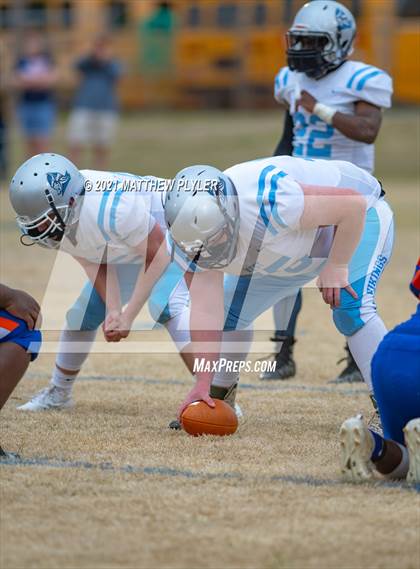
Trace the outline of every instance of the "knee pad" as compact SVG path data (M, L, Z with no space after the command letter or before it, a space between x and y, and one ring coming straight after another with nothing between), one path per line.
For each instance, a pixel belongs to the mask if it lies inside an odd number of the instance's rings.
M361 319L360 314L359 308L349 308L345 309L339 308L333 310L333 317L334 323L338 331L342 333L343 335L348 337L353 335L364 326L365 322Z
M79 297L71 308L67 311L66 316L67 328L70 330L96 330L104 321L106 312L105 305L97 292L91 287L85 287Z

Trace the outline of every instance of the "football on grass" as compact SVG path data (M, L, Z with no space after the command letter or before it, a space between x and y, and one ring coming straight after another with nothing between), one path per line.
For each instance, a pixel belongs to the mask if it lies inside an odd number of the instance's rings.
M216 406L212 408L202 401L198 401L191 404L183 411L181 418L182 427L188 433L193 436L208 435L221 435L219 436L232 435L237 430L238 424L238 420L235 412L229 404L221 400L215 399L214 402Z

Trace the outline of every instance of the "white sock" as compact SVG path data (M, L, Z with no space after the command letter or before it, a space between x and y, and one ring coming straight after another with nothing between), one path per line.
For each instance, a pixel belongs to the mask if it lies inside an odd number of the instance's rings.
M251 346L253 338L253 329L251 327L244 330L236 330L223 333L220 360L226 360L226 367L216 372L213 379L212 384L219 387L229 388L238 381L239 375L238 371L229 370L229 364L233 369L233 365L237 362L245 361Z
M56 365L51 378L51 384L57 387L71 390L73 386L79 371L89 355L91 348L96 336L97 330L80 331L64 328L60 336L60 341L56 361ZM61 371L57 366L66 370L77 372L73 374L67 374Z
M387 332L385 325L379 316L376 313L363 327L350 337L347 337L349 348L361 372L363 377L369 388L372 392L371 369L371 362L379 344Z

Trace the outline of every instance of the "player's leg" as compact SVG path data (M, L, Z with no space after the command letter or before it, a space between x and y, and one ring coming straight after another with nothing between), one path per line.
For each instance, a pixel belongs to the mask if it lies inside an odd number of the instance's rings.
M105 318L105 306L102 300L90 282L87 282L78 298L66 315L66 324L60 335L60 339L54 368L49 386L39 392L29 401L17 409L25 411L41 411L51 409L65 409L73 406L72 391L78 375L91 350L98 328Z
M213 382L214 387L222 387L227 392L238 384L239 378L238 368L246 360L251 346L253 334L252 327L253 323L257 317L280 300L284 298L295 298L301 286L310 281L313 276L308 274L286 279L268 276L248 277L237 277L229 275L225 276L224 284L225 306L225 323L221 359L233 365L220 368L215 375ZM236 367L232 364L237 363Z
M372 383L384 430L384 436L408 448L410 469L408 479L412 482L420 483L420 391L419 387L420 369L420 307L408 322L402 324L385 336L378 349L372 361Z
M343 383L351 383L364 382L363 377L361 372L358 367L356 362L350 350L347 341L345 347L345 356L338 360L337 364L342 364L340 363L345 362L345 366L343 370L339 373L340 374L328 383L338 384Z
M30 362L30 355L20 345L13 343L7 342L0 344L0 410L4 405L20 380L23 376Z
M109 111L101 112L95 112L95 127L93 137L93 159L94 167L99 170L107 170L109 165L110 149L116 133L117 119L117 115L114 111L108 112Z
M341 290L340 306L333 310L333 319L338 330L345 335L350 349L368 387L372 391L371 374L371 363L373 356L386 332L386 328L376 310L375 295L377 284L385 267L389 260L392 252L393 238L393 226L392 213L386 202L380 201L377 207L371 209L367 212L365 229L357 249L353 256L349 266L349 281L358 295L356 300L345 290Z
M283 299L274 306L273 311L275 326L275 331L274 336L270 340L275 342L275 348L274 355L276 363L276 367L274 371L268 371L261 373L260 379L265 380L284 380L295 376L296 372L296 365L293 356L293 347L295 343L295 333L297 318L302 306L302 291L299 291L297 295Z
M0 342L0 411L9 398L11 394L26 371L31 360L36 359L38 353L41 345L41 333L37 330L29 330L25 322L11 315L6 311L0 311L0 328L2 332ZM4 452L0 446L0 457L8 457L8 453Z

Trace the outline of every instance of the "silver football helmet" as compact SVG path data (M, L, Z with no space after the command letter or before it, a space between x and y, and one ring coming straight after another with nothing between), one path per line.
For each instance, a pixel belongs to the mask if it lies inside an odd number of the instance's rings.
M63 156L56 154L45 153L34 156L20 166L13 177L9 189L10 201L17 215L16 220L22 234L21 239L24 244L38 244L48 248L58 248L69 222L75 198L83 192L84 179L81 173L72 162Z
M288 48L287 53L288 65L291 70L301 72L315 79L319 79L342 64L353 51L353 43L356 32L356 25L354 17L344 5L332 0L314 0L305 4L297 13L293 23L286 36Z
M165 220L171 236L174 242L183 253L200 267L208 269L218 269L227 266L232 260L236 252L237 246L239 226L239 202L236 190L230 179L218 169L210 166L197 165L185 168L177 174L170 189L167 193L164 205Z

